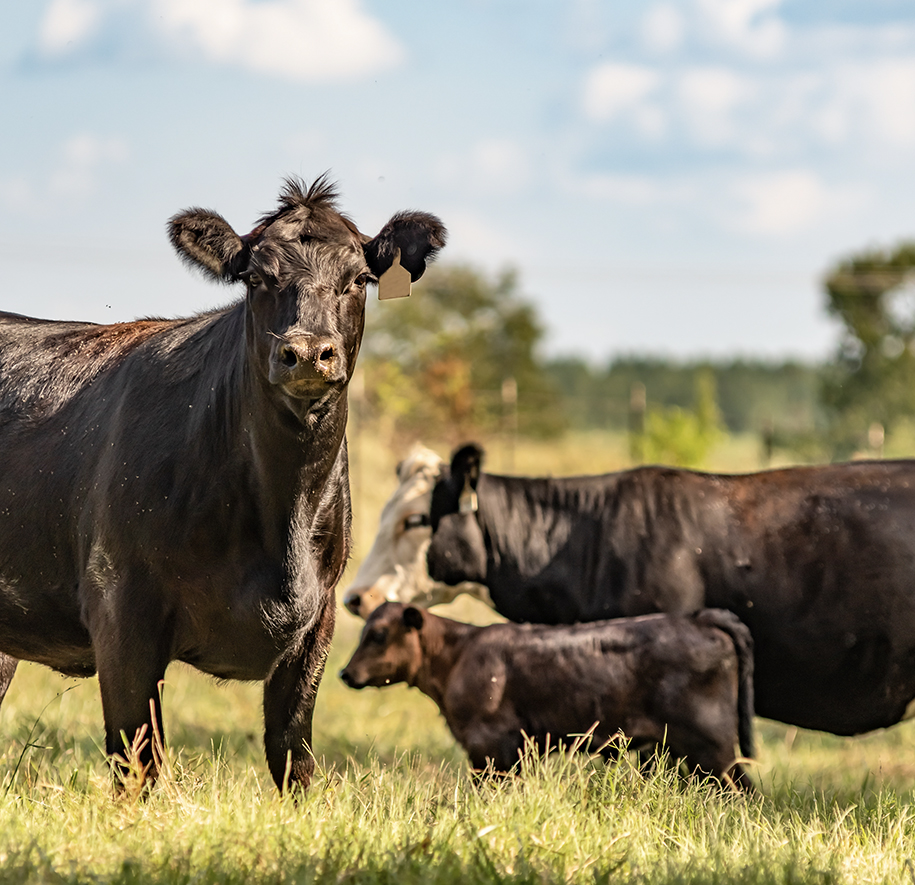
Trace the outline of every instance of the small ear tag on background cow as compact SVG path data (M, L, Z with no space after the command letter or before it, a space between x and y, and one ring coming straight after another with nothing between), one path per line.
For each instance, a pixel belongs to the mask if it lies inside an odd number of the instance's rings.
M391 265L380 277L378 281L378 300L386 300L407 297L411 294L411 273L400 265L400 249L398 249Z
M476 491L470 488L465 487L460 496L459 501L459 512L463 514L478 512L478 500Z

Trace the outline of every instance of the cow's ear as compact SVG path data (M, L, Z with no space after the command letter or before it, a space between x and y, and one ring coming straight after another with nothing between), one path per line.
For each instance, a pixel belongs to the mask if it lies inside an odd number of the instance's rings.
M392 217L377 236L363 245L367 264L377 278L390 268L398 250L400 251L400 264L410 272L412 282L417 281L424 273L427 261L433 261L438 251L445 245L447 232L443 224L436 216L422 212L401 212Z
M459 489L469 488L476 489L480 476L484 451L482 447L474 442L460 448L453 455L450 470L452 482Z
M173 216L168 223L169 239L181 258L189 265L201 270L211 278L219 282L233 282L239 279L239 274L246 268L248 248L242 238L237 234L223 217L216 213L194 208Z
M408 606L404 608L402 616L404 626L408 629L420 630L422 628L424 619L423 612L418 608L414 606Z

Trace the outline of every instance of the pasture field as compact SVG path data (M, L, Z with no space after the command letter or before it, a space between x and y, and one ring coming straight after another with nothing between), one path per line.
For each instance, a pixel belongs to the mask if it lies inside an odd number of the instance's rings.
M405 686L355 692L335 677L355 645L361 624L342 609L315 716L316 777L309 795L297 805L277 795L263 757L259 684L220 684L179 664L169 668L164 689L165 725L170 745L163 774L149 796L141 799L129 788L115 799L103 753L102 717L96 680L69 680L35 665L21 665L0 714L0 885L7 883L329 883L671 883L793 885L812 883L915 883L915 724L855 738L835 738L757 719L759 754L752 771L761 795L745 799L703 783L683 782L665 765L644 778L628 760L609 766L582 754L527 761L524 777L477 784L431 701ZM573 445L519 445L514 457L517 470L533 473L597 472L625 465L624 446L592 437ZM356 516L357 559L368 549L381 503L393 487L394 454L362 444L361 487ZM454 617L483 621L492 615L469 599L449 607ZM711 467L741 470L740 444ZM501 469L494 446L491 469Z

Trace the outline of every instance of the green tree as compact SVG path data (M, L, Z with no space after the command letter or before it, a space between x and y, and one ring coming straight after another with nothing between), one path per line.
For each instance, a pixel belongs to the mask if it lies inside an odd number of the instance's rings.
M865 445L868 429L876 423L889 430L902 419L915 416L915 287L915 243L908 242L891 251L869 250L842 260L825 278L828 311L843 323L843 335L834 362L827 373L823 388L823 401L832 418L832 432L838 453L844 455Z
M445 436L457 439L501 429L506 421L505 408L512 408L510 382L503 395L503 386L509 378L517 384L517 425L521 433L546 433L558 431L557 390L543 368L537 349L545 333L534 307L519 292L517 275L511 270L490 277L466 264L432 267L409 299L368 304L363 350L360 360L364 376L365 400L372 416L400 435L416 437Z
M724 437L725 429L717 402L715 379L711 371L705 371L698 374L695 381L695 405L693 409L686 409L679 406L651 407L646 414L643 451L646 462L669 464L688 467L701 466L714 446Z

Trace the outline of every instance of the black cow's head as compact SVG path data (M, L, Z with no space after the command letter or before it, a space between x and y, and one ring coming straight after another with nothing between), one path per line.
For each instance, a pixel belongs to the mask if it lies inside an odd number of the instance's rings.
M250 233L240 237L219 214L195 208L174 216L169 223L170 238L180 256L215 280L225 282L244 281L247 287L246 329L248 356L253 368L283 404L301 421L320 400L342 393L351 378L363 333L366 285L377 281L399 254L399 261L415 282L445 241L446 230L437 217L421 212L396 213L374 239L360 233L353 222L336 210L337 190L323 176L309 187L293 177L286 180L277 211L263 216Z
M450 468L442 474L432 490L430 517L433 534L427 554L427 563L430 577L453 586L466 581L485 583L487 567L485 541L478 519L478 506L477 489L481 474L483 450L478 444L468 444L453 453Z

